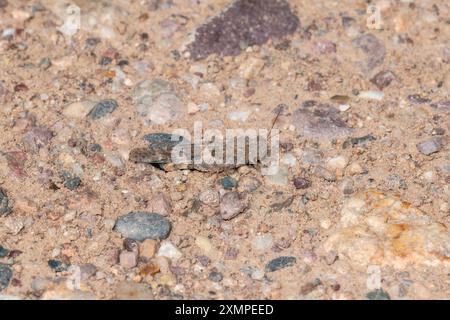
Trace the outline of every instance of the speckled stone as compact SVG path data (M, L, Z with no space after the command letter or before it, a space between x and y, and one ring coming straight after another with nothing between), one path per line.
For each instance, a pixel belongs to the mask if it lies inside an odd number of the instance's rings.
M114 229L124 237L139 241L143 241L147 239L165 239L169 235L171 228L171 224L169 220L157 213L141 212L130 212L130 213L119 218L116 223Z
M7 288L10 282L13 275L13 273L12 269L8 266L4 264L0 264L0 291L1 291Z

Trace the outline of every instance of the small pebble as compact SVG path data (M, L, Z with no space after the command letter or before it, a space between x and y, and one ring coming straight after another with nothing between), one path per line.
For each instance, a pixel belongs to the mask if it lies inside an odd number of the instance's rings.
M435 138L430 139L422 142L416 145L418 151L427 156L440 151L442 147L440 138L435 137Z
M268 263L266 264L265 269L266 272L272 272L285 268L290 267L296 264L296 258L291 256L282 256L272 260Z
M156 256L169 258L170 260L175 261L182 257L182 254L171 242L167 241L163 241L161 244Z
M53 270L56 272L61 272L66 271L69 269L70 265L67 264L58 260L53 260L53 259L48 261L48 266Z
M210 280L214 282L219 282L223 280L223 275L221 273L214 271L213 271L209 273L208 278Z
M142 212L131 212L128 214L123 216L118 219L114 228L117 232L121 233L123 237L139 241L143 241L147 239L165 239L169 235L171 228L171 224L169 220L161 215L156 213Z
M229 220L234 218L238 215L243 212L247 209L249 205L249 201L247 193L232 192L228 192L221 198L220 209L220 214L223 220Z
M231 190L235 188L237 184L236 180L233 178L229 176L227 176L219 180L219 182L225 190Z
M9 199L7 196L6 191L2 188L0 186L0 216L3 215L8 215L10 212L11 214L11 209Z
M293 181L294 185L296 189L306 189L310 187L311 185L311 181L305 178L299 177L295 177Z
M12 269L8 266L0 263L0 291L1 291L7 288L12 278L13 274L13 273Z
M118 106L118 102L112 99L107 99L101 101L95 105L88 115L91 119L96 120L97 120L104 117L108 114L113 112Z

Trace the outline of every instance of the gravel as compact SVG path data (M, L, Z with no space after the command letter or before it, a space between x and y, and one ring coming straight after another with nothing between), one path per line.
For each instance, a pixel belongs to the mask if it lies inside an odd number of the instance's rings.
M131 212L117 219L114 229L124 237L139 241L143 241L147 239L164 239L168 237L171 229L171 224L168 219L157 213L143 212L138 211L136 212Z

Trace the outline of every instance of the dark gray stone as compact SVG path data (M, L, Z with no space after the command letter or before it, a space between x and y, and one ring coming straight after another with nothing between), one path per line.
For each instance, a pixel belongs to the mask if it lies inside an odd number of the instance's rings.
M7 288L12 278L13 274L13 273L12 269L8 266L4 264L0 264L0 291L1 291Z
M89 114L88 116L92 119L95 120L102 118L108 114L113 112L118 106L118 102L112 99L105 99L107 100L103 100L96 104Z
M52 259L48 261L48 265L50 268L56 272L61 272L66 271L69 269L70 265L65 263L58 260L54 260Z
M213 271L208 275L208 279L214 282L218 282L222 281L223 277L224 276L220 273L215 271Z
M2 188L0 186L0 216L3 215L9 215L7 214L11 213L11 209L9 201L9 199L7 196L6 191Z
M268 272L272 272L285 268L290 267L296 264L296 258L291 256L281 256L270 261L265 267L265 271Z
M171 228L171 224L168 219L156 213L142 212L130 212L130 213L119 218L118 219L114 228L118 232L124 237L139 241L143 241L146 239L165 239L169 235Z

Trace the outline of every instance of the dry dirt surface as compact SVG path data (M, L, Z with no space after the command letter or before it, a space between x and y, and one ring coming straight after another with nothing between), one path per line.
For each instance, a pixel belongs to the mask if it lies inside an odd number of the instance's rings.
M450 2L445 0L312 0L114 0L108 1L0 0L0 255L0 299L450 299L450 95ZM273 129L280 141L280 165L275 175L262 175L259 165L178 167L166 156L173 146L169 138L176 128L192 131L196 122L205 129Z

